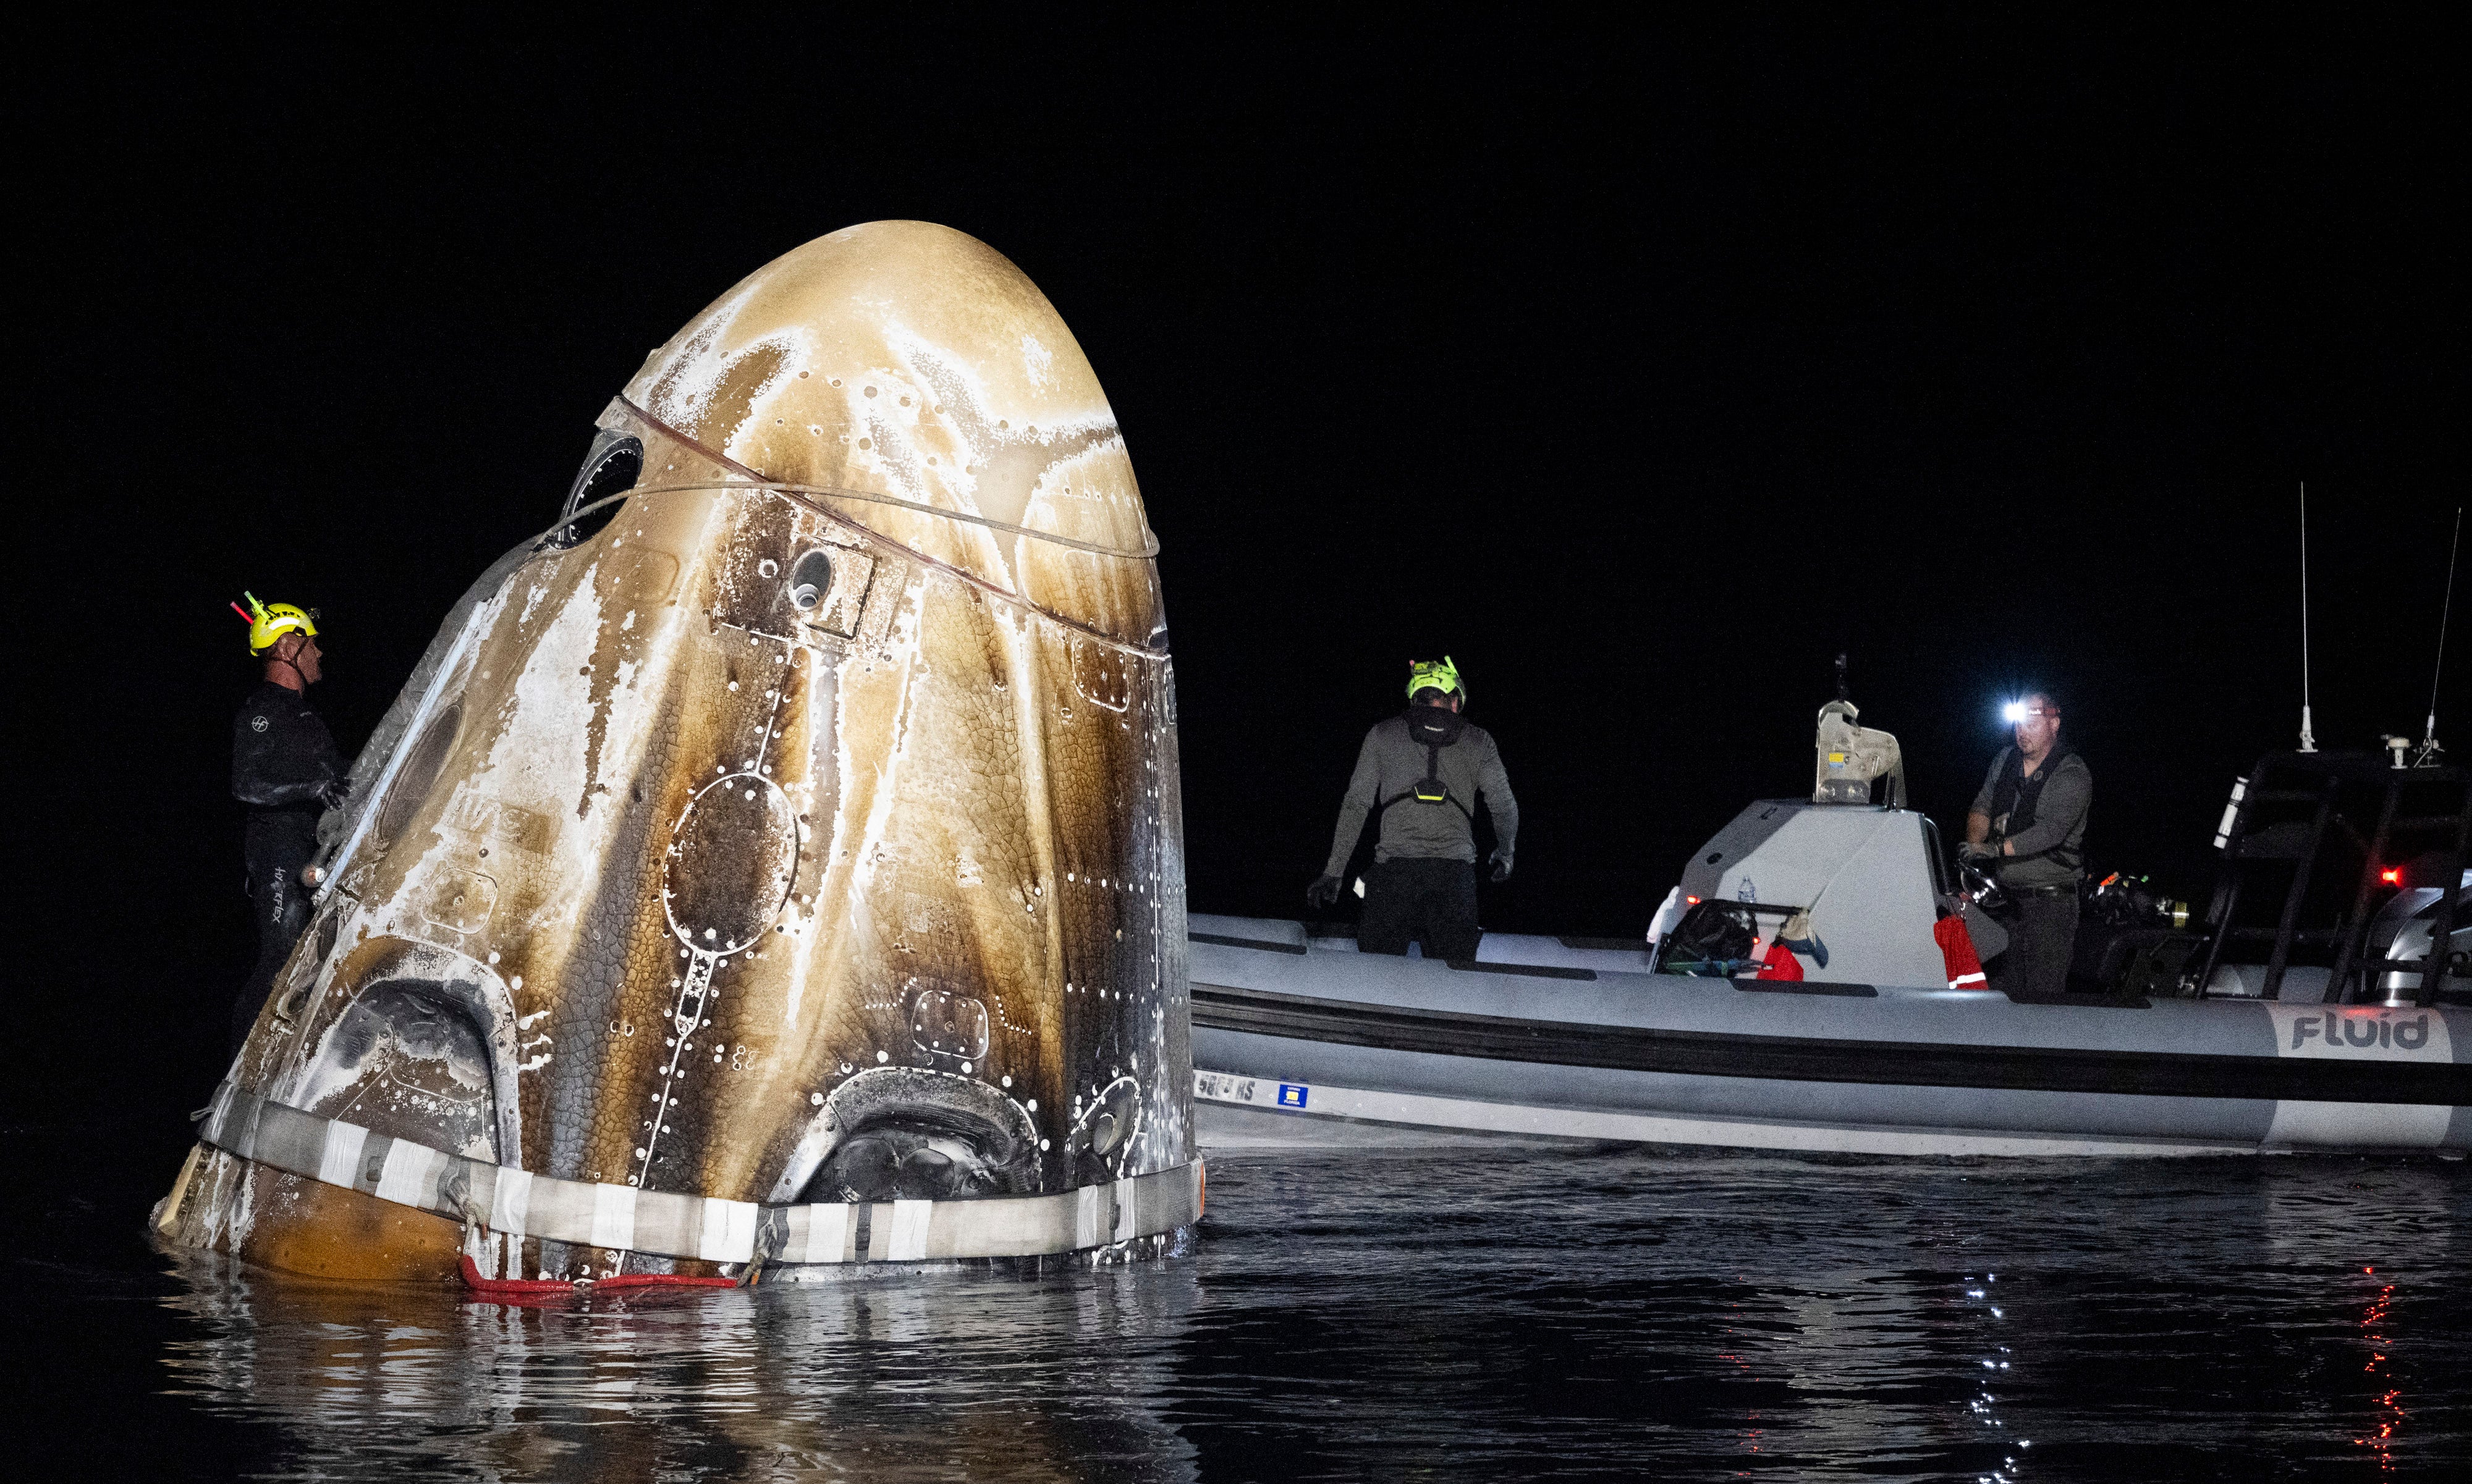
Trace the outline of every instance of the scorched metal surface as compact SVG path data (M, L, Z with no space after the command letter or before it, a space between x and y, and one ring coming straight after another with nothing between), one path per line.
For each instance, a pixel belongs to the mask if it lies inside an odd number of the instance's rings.
M1126 447L1096 376L1052 306L1005 257L963 234L922 223L872 223L824 236L757 271L659 348L608 409L561 530L508 554L459 605L354 769L354 804L325 821L324 895L155 1220L165 1238L282 1268L349 1279L447 1279L467 1255L492 1279L725 1274L866 1260L1021 1254L1153 1240L1195 1218L1181 843L1172 676L1152 537Z

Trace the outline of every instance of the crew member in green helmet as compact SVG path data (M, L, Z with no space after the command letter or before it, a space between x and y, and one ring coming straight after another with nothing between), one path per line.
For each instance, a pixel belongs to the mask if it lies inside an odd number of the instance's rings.
M1327 910L1343 890L1342 877L1369 811L1382 811L1375 863L1367 875L1357 944L1363 952L1404 955L1412 939L1420 940L1425 957L1473 960L1480 937L1473 868L1477 860L1473 813L1481 803L1491 818L1497 844L1490 857L1492 881L1502 882L1511 874L1518 813L1494 739L1463 718L1466 687L1453 660L1412 663L1406 712L1376 724L1366 737L1343 802L1325 871L1307 890L1309 904Z
M248 809L243 837L248 885L259 937L259 956L230 1013L230 1046L236 1054L256 1021L276 976L310 919L312 892L299 877L318 850L316 825L321 812L343 807L347 795L347 764L304 693L321 679L322 656L314 612L285 603L265 604L247 593L250 608L232 605L250 624L250 652L261 665L261 682L244 701L232 724L231 794Z

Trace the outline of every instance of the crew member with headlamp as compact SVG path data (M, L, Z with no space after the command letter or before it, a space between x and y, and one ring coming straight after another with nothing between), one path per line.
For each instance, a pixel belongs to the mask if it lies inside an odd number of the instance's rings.
M2008 948L1989 968L1991 987L2018 995L2055 998L2064 990L2078 924L2081 850L2092 796L2091 772L2080 756L2059 742L2061 710L2048 691L2032 691L2006 709L2014 742L1995 756L1970 810L1961 855L1988 870L2015 905Z

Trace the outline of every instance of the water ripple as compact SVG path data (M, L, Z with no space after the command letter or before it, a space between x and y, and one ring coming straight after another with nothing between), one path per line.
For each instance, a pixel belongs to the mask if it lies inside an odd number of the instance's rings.
M498 1479L970 1478L1110 1480L1766 1475L1816 1479L2304 1478L2451 1474L2472 1463L2472 1420L2457 1381L2472 1359L2465 1166L2405 1158L2115 1162L1902 1162L1585 1150L1427 1157L1226 1159L1213 1165L1210 1217L1185 1254L1150 1265L1024 1277L948 1272L525 1308L467 1302L458 1294L315 1285L193 1260L151 1298L140 1277L67 1261L47 1289L63 1327L131 1300L157 1305L166 1326L147 1346L168 1445L191 1428L265 1476Z

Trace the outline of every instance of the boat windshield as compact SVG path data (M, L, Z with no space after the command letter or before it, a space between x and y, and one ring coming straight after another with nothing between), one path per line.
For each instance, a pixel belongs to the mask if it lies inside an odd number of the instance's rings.
M1926 838L1926 846L1935 890L1938 896L1947 897L1955 894L1953 885L1948 876L1948 861L1936 822L1926 815L1922 821Z

